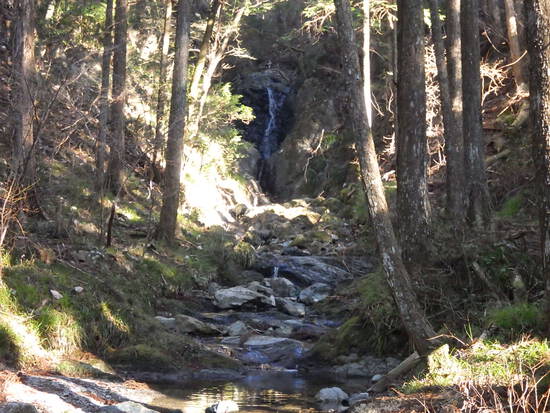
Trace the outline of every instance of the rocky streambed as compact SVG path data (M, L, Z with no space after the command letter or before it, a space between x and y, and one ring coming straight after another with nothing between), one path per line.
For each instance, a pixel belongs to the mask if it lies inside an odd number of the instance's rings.
M377 375L384 374L400 362L396 359L346 354L339 357L329 366L319 366L309 357L311 349L318 340L343 323L342 319L328 317L316 309L318 304L334 296L339 288L373 270L375 264L367 257L345 254L354 243L354 235L349 227L326 220L323 206L313 210L309 205L295 205L282 206L272 205L245 212L235 230L237 236L254 246L255 253L253 263L248 270L241 273L237 285L220 285L213 282L200 294L205 310L182 314L164 312L155 316L155 322L172 333L191 337L207 349L237 362L239 369L205 369L198 366L195 370L166 373L152 372L129 372L125 377L160 386L156 388L132 381L120 382L22 374L5 381L5 400L31 403L43 411L64 412L129 411L133 412L166 411L175 408L197 413L215 399L235 398L244 410L266 411L270 410L289 411L308 409L319 410L323 408L313 397L322 387L340 386L350 394L365 391Z

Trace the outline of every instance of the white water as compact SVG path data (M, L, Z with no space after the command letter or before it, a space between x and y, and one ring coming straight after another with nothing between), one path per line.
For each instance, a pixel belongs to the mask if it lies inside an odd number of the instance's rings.
M272 88L268 87L267 92L269 103L269 118L260 145L260 152L263 159L268 159L277 150L278 144L278 118L282 107L286 99L286 95L282 93L274 91Z

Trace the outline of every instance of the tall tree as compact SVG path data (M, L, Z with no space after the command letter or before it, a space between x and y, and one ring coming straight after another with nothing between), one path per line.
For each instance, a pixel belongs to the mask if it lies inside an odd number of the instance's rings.
M546 303L547 331L550 335L550 0L526 0L529 55L531 59L530 85L531 116L532 122L534 155L539 195L538 201L540 213L540 229L542 274L546 283Z
M405 263L410 272L418 263L423 263L427 255L430 220L430 207L428 197L427 174L427 164L428 160L426 132L426 94L425 90L423 0L398 0L398 54L397 113L398 120L397 133L397 207L400 218L399 225L399 236L403 251Z
M122 183L123 167L125 147L125 117L124 112L126 97L126 67L127 45L127 0L116 0L114 34L113 78L111 113L111 126L112 132L110 156L108 170L108 186L114 194L119 194L122 190Z
M97 143L96 162L96 184L98 189L103 189L105 181L105 172L106 146L108 133L110 86L111 69L112 47L113 4L113 0L107 0L105 16L105 23L103 37L102 72L100 94L99 134Z
M151 172L153 177L155 175L157 159L164 139L163 126L165 114L165 101L167 70L167 66L166 62L170 44L171 23L172 9L172 0L166 0L165 3L163 25L159 41L159 65L156 114L155 133Z
M445 51L439 14L439 0L430 0L430 5L433 41L434 45L440 92L445 136L446 168L447 182L446 180L447 210L454 224L455 228L460 229L462 225L464 204L463 202L464 180L464 157L461 130L457 127L458 123L456 113L453 109L452 95L451 90L445 55Z
M334 0L336 11L338 31L338 36L341 44L342 62L345 69L343 73L346 89L349 94L349 117L354 138L367 199L369 212L373 225L387 280L390 287L402 321L417 351L421 354L426 354L434 343L429 340L435 336L434 330L420 308L411 284L409 275L403 263L400 248L394 233L385 196L371 130L368 122L367 109L365 105L364 90L360 77L361 70L352 21L352 15L349 0ZM370 77L364 80L370 83Z
M34 50L35 32L34 28L35 20L35 5L34 0L17 0L15 3L17 11L17 20L15 28L15 44L13 69L15 82L15 137L12 150L13 154L12 167L13 171L18 174L20 181L27 185L34 180L35 172L34 141L33 123L34 117L34 98L35 68L35 57Z
M362 64L363 72L363 82L365 105L367 112L367 116L369 127L372 127L372 107L371 84L370 79L371 75L370 52L370 0L363 0L362 6L363 10L363 66Z
M178 0L177 13L174 63L168 137L166 149L166 159L165 180L163 190L163 198L157 237L165 240L170 243L174 241L177 225L177 215L180 199L180 179L183 150L183 139L185 128L187 72L189 45L190 11L189 0Z
M446 142L447 158L447 202L448 210L453 217L455 223L459 223L463 222L465 215L464 211L465 207L465 161L463 127L463 108L461 46L461 31L460 16L461 0L446 0L447 16L446 23L447 35L447 62L449 81L449 88L453 115L455 120L455 128L456 132L452 136L457 139ZM449 176L450 172L455 178ZM455 186L451 187L453 181ZM452 146L447 149L447 145Z
M463 123L465 150L466 180L467 184L466 193L467 210L470 218L476 226L481 227L489 218L489 196L485 166L485 147L482 130L481 99L480 57L479 24L479 0L462 0L461 11L462 42L463 106Z
M508 36L508 42L512 64L512 68L518 92L523 93L527 93L528 89L526 63L525 65L526 60L521 48L520 41L518 23L514 0L504 0L506 19L506 24Z

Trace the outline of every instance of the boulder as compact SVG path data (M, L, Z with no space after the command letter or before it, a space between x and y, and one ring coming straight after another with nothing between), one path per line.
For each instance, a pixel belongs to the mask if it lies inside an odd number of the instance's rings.
M171 330L175 330L176 328L176 319L172 317L155 316L155 320L156 320L162 324L162 325Z
M332 402L339 402L350 399L349 398L348 394L344 392L341 388L337 387L332 387L328 388L324 388L319 391L315 396L316 400L323 403Z
M203 322L192 317L180 314L178 314L175 319L175 323L178 331L182 333L200 334L207 335L215 335L220 334L220 330L212 324Z
M321 301L328 297L332 291L332 287L327 284L323 283L316 283L301 291L299 297L300 301L306 304L311 305Z
M306 309L304 304L288 299L280 297L276 299L277 308L284 312L293 316L300 317L305 317Z
M277 278L265 279L265 283L272 289L275 296L282 297L290 297L297 298L300 292L298 287L294 285L291 281L283 277L279 277Z
M0 413L38 413L37 408L31 404L27 403L13 402L6 403L0 404Z
M227 289L222 289L218 290L214 293L215 301L215 305L222 309L226 309L239 307L246 303L258 301L270 306L275 306L275 302L274 297L268 297L262 294L242 286L238 286Z
M234 413L239 411L239 407L238 407L237 403L232 400L223 400L205 409L205 413Z
M246 351L240 356L243 361L258 363L258 364L267 363L286 368L296 368L297 362L302 356L304 351L304 347L302 343L296 340L281 337L263 336L256 335L250 337L244 344Z

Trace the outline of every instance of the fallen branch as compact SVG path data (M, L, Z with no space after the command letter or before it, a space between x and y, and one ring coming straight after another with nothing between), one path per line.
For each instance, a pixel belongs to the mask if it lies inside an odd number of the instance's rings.
M416 366L421 359L420 355L415 351L396 367L389 372L380 380L370 387L367 391L370 392L377 393L385 391L397 378L405 374Z

